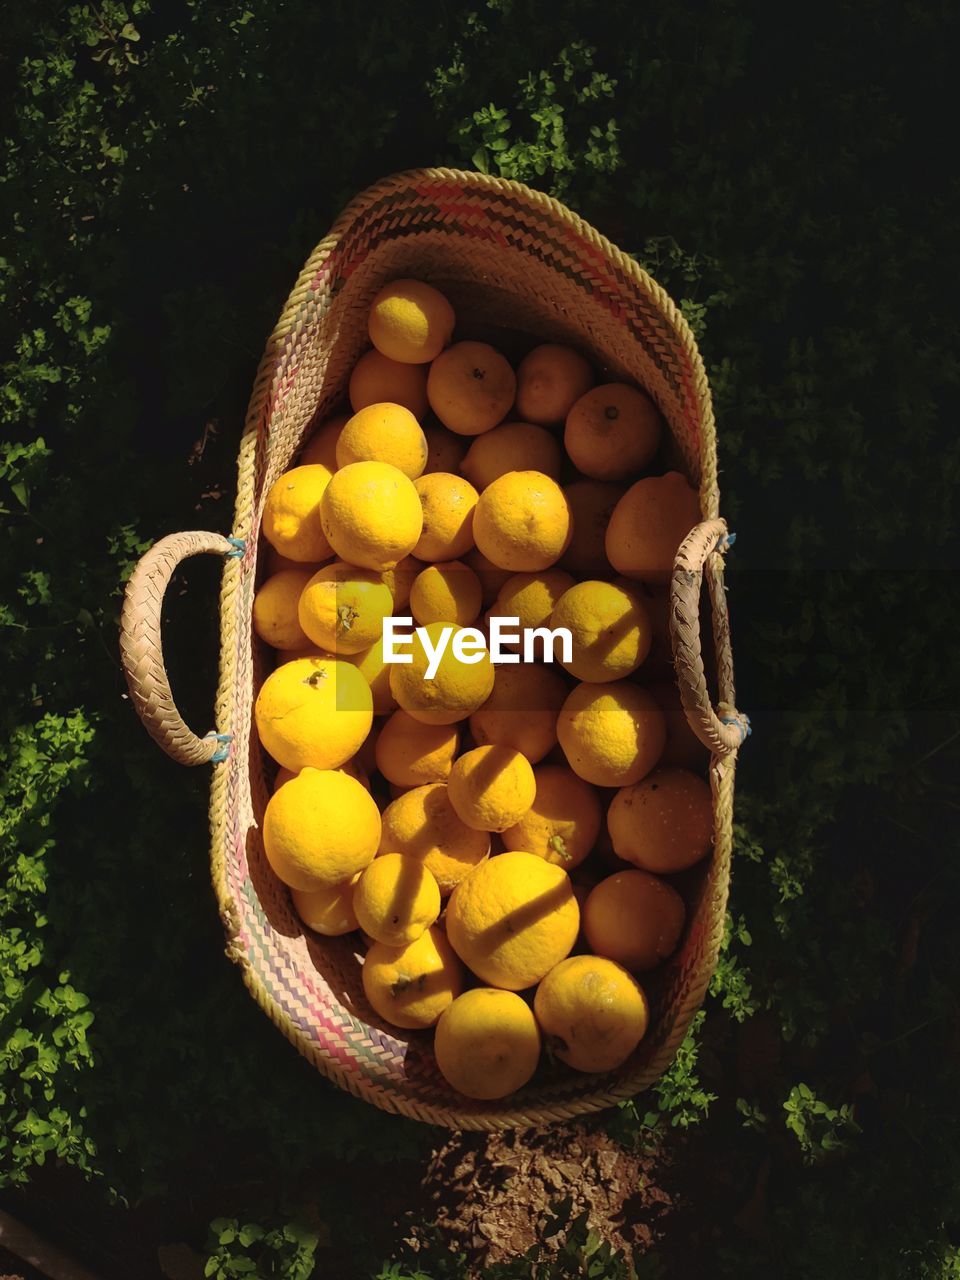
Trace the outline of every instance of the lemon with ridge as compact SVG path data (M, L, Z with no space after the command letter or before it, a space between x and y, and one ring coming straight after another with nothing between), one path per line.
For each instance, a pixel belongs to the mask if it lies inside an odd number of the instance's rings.
M490 845L489 834L469 827L459 818L450 802L446 785L442 783L432 783L411 789L394 799L383 811L379 854L397 852L419 859L434 875L442 896L446 896L488 856Z
M494 481L480 495L473 518L473 536L479 550L495 565L518 572L537 572L549 568L558 561L566 550L572 534L572 523L569 505L563 491L554 479L535 470L509 472Z
M527 851L509 851L488 859L458 884L453 891L446 912L447 936L458 955L483 982L517 992L535 985L557 963L567 956L575 943L579 927L579 910L569 877L563 869Z
M262 533L277 553L296 563L318 563L329 559L333 553L333 548L324 531L319 514L322 500L332 476L331 471L320 463L297 466L280 475L271 487L265 499L262 517Z
M594 848L601 830L603 818L603 808L600 797L595 789L565 766L543 764L534 769L535 793L532 805L517 821L501 833L505 848L531 852L569 871L578 866Z
M349 880L335 885L325 885L312 890L291 889L293 905L301 921L310 929L325 936L341 936L358 929L359 925L353 909L353 891L361 873L358 873Z
M666 732L664 716L656 702L646 690L628 681L621 680L607 683L581 683L572 690L565 700L557 722L558 739L568 763L575 773L589 783L605 787L623 787L639 781L655 767L664 749Z
M624 584L593 580L573 584L557 601L550 620L550 628L567 628L571 637L571 656L569 661L561 660L563 666L581 682L602 683L622 679L636 670L648 655L652 641L652 626L642 597L637 591Z
M354 891L353 906L360 928L376 941L391 946L403 946L415 940L439 918L441 907L441 896L436 880L421 860L398 854L388 854L376 858L362 873Z
M606 958L590 955L577 955L561 961L539 984L534 1000L534 1015L553 1055L577 1071L593 1073L616 1070L627 1060L645 1035L649 1022L649 1006L644 992L634 977L621 966Z
M682 897L674 887L659 877L640 870L625 870L607 877L592 889L585 902L583 913L583 927L589 946L596 954L608 957L632 971L643 972L655 968L676 950L684 925L686 910Z
M373 719L373 706L370 688L356 667L344 660L331 657L297 659L278 667L264 682L255 702L255 721L261 743L270 756L282 766L296 772L306 767L334 769L343 764L357 752L370 730Z
M278 878L293 889L310 890L345 883L374 860L380 840L381 822L376 802L357 780L338 770L320 770L307 767L274 793L268 802L263 821L263 842L267 859Z
M339 468L362 461L378 461L395 467L413 481L422 474L427 461L427 441L418 421L410 410L396 403L377 402L360 409L345 424L337 440L336 455Z
M386 779L397 786L416 787L429 783L447 781L458 749L459 733L457 725L432 725L417 720L401 709L397 709L385 723L378 737L375 750L377 767Z
M364 992L372 1008L388 1022L407 1029L425 1028L434 1025L446 1009L463 989L465 977L462 964L454 952L441 928L433 926L405 946L395 947L376 942L367 951L361 971Z
M534 765L544 758L557 744L557 719L569 691L568 684L555 666L537 663L496 664L493 690L487 700L470 716L470 732L478 746L494 744L512 748L520 752Z
M521 819L533 804L536 792L536 782L534 772L529 762L519 751L504 746L489 745L477 747L463 754L454 764L448 782L448 793L450 801L461 820L471 827L482 831L501 832Z
M437 1064L446 1081L462 1095L477 1100L492 1100L506 1097L526 1084L537 1069L541 1047L541 1035L534 1015L524 1000L512 992L484 987L467 990L448 1006L437 1024L434 1047Z
M429 724L450 724L467 718L483 704L491 693L494 682L494 669L482 638L467 636L463 649L465 656L479 659L467 662L460 659L454 651L458 636L469 629L444 622L435 622L422 628L435 653L447 632L444 649L432 679L425 678L431 662L419 627L413 635L410 646L411 663L392 665L390 677L391 690L399 706L415 718Z
M255 594L252 609L252 622L255 633L267 644L278 650L293 651L309 645L310 641L299 622L298 607L301 594L313 575L311 568L288 568L274 574L265 580Z
M436 359L450 341L455 324L455 314L447 298L433 286L413 279L398 279L386 284L373 299L368 319L368 333L374 348L389 359L408 364L426 364Z
M335 563L321 569L308 580L299 598L298 616L301 627L311 641L326 652L351 655L367 650L381 638L384 618L392 613L393 603L391 592L378 573L342 563Z
M470 482L463 477L444 472L432 472L418 478L414 484L422 506L422 532L412 552L418 559L430 562L442 562L456 560L465 555L474 545L473 522L479 495Z
M387 463L375 461L361 461L344 466L334 474L324 490L319 507L322 530L336 554L347 563L379 572L392 569L413 550L420 538L423 522L423 513L419 497L412 481L397 468Z

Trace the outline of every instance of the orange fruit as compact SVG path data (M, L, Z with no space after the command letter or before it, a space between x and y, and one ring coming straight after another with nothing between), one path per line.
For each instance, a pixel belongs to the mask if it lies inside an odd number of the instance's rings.
M416 787L395 798L383 811L379 854L396 852L420 859L435 877L442 895L446 896L488 856L490 845L490 833L474 830L461 821L450 802L446 785L439 782Z
M660 416L652 400L642 392L625 384L612 383L593 388L574 404L567 416L564 433L564 444L569 457L583 474L598 480L609 481L621 480L647 467L657 452L662 430Z
M615 681L610 683L580 684L567 696L557 722L558 739L570 767L585 781L604 787L625 787L642 779L653 769L662 754L666 733L663 713L647 690L627 681Z
M528 422L554 427L563 422L574 403L592 387L594 382L593 370L586 359L571 348L555 344L543 344L533 349L521 362L517 371L516 403L518 414Z
M502 836L506 848L530 851L569 871L578 866L593 849L601 829L603 810L600 796L596 790L565 766L540 765L534 772L536 788L534 801L526 813L514 824L503 831Z
M502 832L520 820L533 804L536 792L536 781L530 762L519 752L505 746L487 745L466 752L455 762L448 781L448 795L457 814L468 826L481 831Z
M432 725L416 720L405 711L397 709L385 723L376 741L375 752L376 766L389 782L402 787L417 787L433 782L447 781L460 743L458 725Z
M558 561L568 546L572 531L570 509L562 489L548 476L536 471L513 471L502 476L487 487L479 497L474 518L473 535L479 550L497 566L517 572L536 572L550 567Z
M575 482L565 487L564 491L570 506L573 525L573 534L570 544L561 561L562 566L579 579L592 579L610 577L613 572L606 556L605 543L606 529L613 511L624 492L623 487L595 480L586 479Z
M583 930L591 950L620 964L630 971L641 972L653 969L676 950L685 920L685 905L677 889L655 876L636 869L616 873L600 882L587 897L583 913Z
M542 427L523 422L508 422L495 427L474 439L459 468L479 492L508 471L535 470L549 476L555 480L559 479L563 461L561 449L555 437Z
M455 560L426 567L416 578L411 589L410 600L411 613L418 624L423 625L438 621L448 621L464 627L474 622L481 610L482 592L478 576L462 562Z
M520 629L534 628L546 625L563 595L575 586L574 579L564 570L554 568L538 573L522 573L511 576L501 589L492 611L503 617L518 617Z
M389 402L377 402L369 405L355 413L344 426L338 439L336 449L338 468L365 461L378 461L395 467L412 480L420 476L426 463L427 442L419 423L412 412L401 405Z
M553 1054L574 1069L585 1072L605 1072L614 1070L624 1063L646 1033L649 1021L649 1007L644 993L632 975L609 958L579 954L560 962L539 984L534 1001L535 1016Z
M625 787L614 797L608 812L607 823L614 849L618 856L649 872L669 874L685 870L703 859L711 848L713 837L713 813L710 787L703 779L687 770L675 768L659 768L638 783Z
M669 583L678 546L701 518L698 495L679 472L670 472L665 475L645 478L631 486L617 504L610 518L605 541L606 554L613 568L627 577L653 584Z
M382 354L395 361L413 364L425 364L435 359L450 340L455 324L455 314L447 298L438 290L424 282L400 278L385 285L373 300L368 320L368 333L373 346Z
M355 366L350 378L348 393L351 406L355 413L373 404L387 402L403 406L418 419L422 419L428 408L426 389L427 370L425 365L403 363L393 360L374 349L362 355Z
M422 507L422 532L412 552L417 559L431 562L455 560L464 556L474 545L473 523L475 510L479 496L475 488L464 478L449 473L438 472L419 477L414 483Z
M310 640L299 623L298 606L302 592L313 576L309 567L301 566L280 571L267 578L256 591L252 609L252 622L255 633L266 643L276 649L295 652L310 645Z
M555 667L542 664L520 664L496 664L493 690L484 704L470 716L470 733L478 746L494 744L512 748L520 752L533 764L544 758L557 742L556 723L568 691L567 683Z
M442 423L457 434L473 436L490 430L502 421L514 401L516 378L509 363L503 355L485 343L467 341L455 344L433 360L428 377L427 392L430 406Z
M526 1084L533 1075L539 1062L541 1038L536 1019L528 1004L513 992L486 987L475 987L463 993L446 1008L438 1020L434 1046L437 1065L446 1082L464 1096L481 1100L492 1100L508 1096Z

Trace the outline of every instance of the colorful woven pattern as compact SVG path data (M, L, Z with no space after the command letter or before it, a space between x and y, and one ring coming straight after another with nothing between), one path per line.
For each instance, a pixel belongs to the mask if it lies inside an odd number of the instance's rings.
M559 203L518 184L473 173L423 169L390 177L355 199L311 256L292 292L260 365L239 454L239 483L234 532L247 549L225 564L221 603L222 645L216 729L234 735L227 762L214 766L211 807L213 881L228 938L228 954L239 964L251 993L297 1049L338 1085L386 1110L457 1128L491 1129L565 1119L633 1095L656 1079L671 1060L705 994L721 941L729 878L735 750L739 729L726 724L735 705L721 556L726 530L719 518L714 423L705 371L688 327L669 298L634 262ZM502 1102L472 1103L448 1087L435 1068L427 1033L402 1033L383 1024L364 1001L358 961L350 939L321 939L303 932L284 888L265 863L259 831L269 792L264 762L252 723L253 700L268 669L250 625L263 499L274 479L289 466L313 424L342 403L351 369L367 343L366 320L371 300L386 280L403 276L429 281L445 292L459 315L580 348L608 378L638 382L654 396L671 430L674 463L699 490L704 523L687 542L671 607L679 676L689 719L712 749L711 778L715 816L715 851L688 891L689 925L681 948L649 987L655 1020L647 1038L620 1071L596 1077L545 1063L528 1087ZM709 683L722 719L713 712L699 649L700 576L708 585L716 664Z

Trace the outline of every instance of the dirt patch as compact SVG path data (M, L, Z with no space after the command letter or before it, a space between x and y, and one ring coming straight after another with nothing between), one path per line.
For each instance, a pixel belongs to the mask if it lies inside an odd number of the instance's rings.
M557 1204L569 1198L573 1217L586 1212L588 1223L613 1245L631 1254L644 1252L659 1236L662 1222L672 1203L652 1176L657 1157L633 1155L605 1134L573 1125L494 1134L457 1133L435 1151L422 1177L420 1204L398 1224L414 1251L437 1247L422 1225L433 1223L444 1245L463 1252L477 1266L514 1259L536 1243L543 1221Z

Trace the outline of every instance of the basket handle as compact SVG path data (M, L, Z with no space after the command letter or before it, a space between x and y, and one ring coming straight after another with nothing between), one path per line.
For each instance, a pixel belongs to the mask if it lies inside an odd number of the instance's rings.
M711 704L702 661L700 637L700 606L702 577L711 555L724 553L733 542L724 520L714 519L697 524L681 543L675 558L670 588L669 622L676 672L682 701L689 724L699 739L714 755L729 756L736 753L751 730L748 717L735 709L732 700L732 660L730 655L725 593L721 573L713 584L714 629L721 675L721 698L724 694L725 675L731 702L721 701L715 711Z
M164 594L174 572L181 561L197 554L214 553L236 558L243 555L244 542L211 532L182 532L162 538L139 560L127 583L121 618L120 645L121 659L134 707L150 735L166 753L179 763L192 766L226 759L229 736L213 733L200 738L185 723L175 705L164 663L161 640L161 611Z

